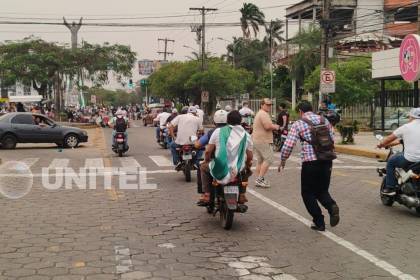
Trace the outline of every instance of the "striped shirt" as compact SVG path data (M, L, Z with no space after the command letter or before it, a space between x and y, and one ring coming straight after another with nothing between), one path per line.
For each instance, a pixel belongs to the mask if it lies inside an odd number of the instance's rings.
M316 154L312 146L309 142L311 142L311 130L309 125L305 121L299 120L293 124L286 140L281 151L281 160L285 161L289 158L296 143L300 140L302 146L301 153L301 159L303 162L316 161L317 159ZM320 124L321 120L320 116L312 112L308 112L303 115L303 117L309 120L316 125ZM330 134L333 140L334 138L333 129L331 125L325 117L325 123L329 125L330 129Z

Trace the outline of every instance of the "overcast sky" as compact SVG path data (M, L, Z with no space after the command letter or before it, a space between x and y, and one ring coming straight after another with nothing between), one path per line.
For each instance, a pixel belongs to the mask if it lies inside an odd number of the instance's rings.
M160 23L164 22L177 23L201 23L201 17L198 11L189 11L189 7L199 7L204 6L219 9L218 14L209 14L206 22L238 22L240 17L239 8L246 2L252 2L261 8L268 7L263 10L268 21L277 18L284 19L286 6L300 2L300 0L259 0L249 1L227 0L127 0L110 1L100 0L1 0L0 21L13 20L38 21L50 21L55 22L62 21L62 17L66 16L70 20L83 16L86 22L139 23ZM94 43L101 43L106 42L130 45L133 50L137 52L138 59L163 59L156 53L163 50L163 44L158 45L158 38L175 39L175 44L169 43L169 51L176 53L168 60L186 60L193 50L184 47L184 45L197 49L195 34L191 32L190 28L151 28L127 27L123 28L109 27L93 27L83 26L79 32L79 44L83 40ZM21 39L32 34L45 40L63 43L70 43L70 33L65 26L23 25L6 25L0 24L0 41ZM218 28L208 28L206 34L209 51L218 55L226 53L226 42L214 38L222 37L231 41L233 36L241 36L241 27L220 27ZM164 18L169 15L176 15L181 17ZM144 19L144 17L163 17L152 19ZM128 20L119 19L130 17L137 18ZM281 6L274 8L269 8L272 6ZM102 19L95 22L94 19Z

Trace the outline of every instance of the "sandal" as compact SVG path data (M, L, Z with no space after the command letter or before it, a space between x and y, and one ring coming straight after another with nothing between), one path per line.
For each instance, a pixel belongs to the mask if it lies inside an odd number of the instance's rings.
M198 206L207 206L209 204L210 200L210 193L205 193L203 194L202 194L198 202L197 203Z

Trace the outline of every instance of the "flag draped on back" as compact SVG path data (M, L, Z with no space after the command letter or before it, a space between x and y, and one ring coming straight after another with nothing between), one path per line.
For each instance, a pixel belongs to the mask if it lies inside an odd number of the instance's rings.
M226 184L234 180L237 175L245 167L246 154L247 134L242 126L227 126L220 128L219 139L219 144L220 146L217 154L210 164L210 173L219 183Z

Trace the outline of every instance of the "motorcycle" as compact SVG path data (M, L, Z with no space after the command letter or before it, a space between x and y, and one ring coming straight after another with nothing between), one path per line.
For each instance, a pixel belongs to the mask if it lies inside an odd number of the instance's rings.
M244 129L250 134L252 134L253 130L253 117L250 115L245 115L241 117L243 118L242 119L241 124Z
M111 149L120 157L122 157L124 153L128 151L129 147L125 143L125 134L122 132L117 132L115 136L115 146Z
M168 130L166 128L164 129L161 128L160 130L159 139L159 144L162 148L167 149L168 147L168 136L169 138L168 134Z
M196 170L197 170L196 162L196 158L197 152L195 149L193 144L189 144L187 145L183 145L177 148L181 162L182 163L178 166L177 171L183 171L186 181L187 182L191 182L191 171ZM192 136L190 137L191 143L193 143L199 138L196 136Z
M241 187L246 188L248 182L243 182L237 177L234 181L225 185L219 184L215 181L211 184L211 191L210 202L208 206L206 206L208 213L214 216L219 212L219 218L221 226L226 230L228 230L232 228L235 213L245 213L248 209L247 205L238 203L240 190Z
M288 131L286 130L280 131L273 131L273 147L275 152L280 152L286 140L288 135Z
M420 215L420 163L416 163L406 169L397 168L395 174L398 181L396 195L392 196L387 195L383 194L383 190L386 185L386 168L378 168L377 171L380 177L384 177L383 178L380 189L380 197L383 205L390 207L396 202L400 204L405 206L410 209L415 208L416 212ZM397 154L391 146L388 155L385 161L379 161L382 162L387 162L393 155ZM376 135L377 140L382 141L383 136L379 135ZM402 144L403 148L404 150L404 144Z

